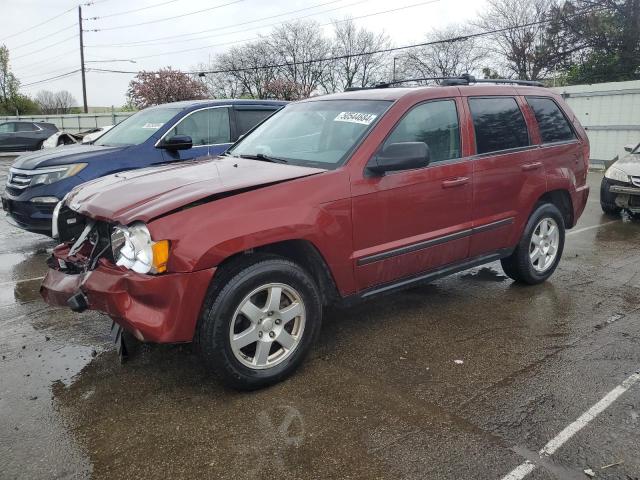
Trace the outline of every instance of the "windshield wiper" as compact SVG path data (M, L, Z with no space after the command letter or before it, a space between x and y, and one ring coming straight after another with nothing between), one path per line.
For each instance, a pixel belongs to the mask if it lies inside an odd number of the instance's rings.
M254 155L246 154L242 154L238 157L242 158L263 161L285 164L289 162L284 159L276 157L266 155L262 153L258 153Z

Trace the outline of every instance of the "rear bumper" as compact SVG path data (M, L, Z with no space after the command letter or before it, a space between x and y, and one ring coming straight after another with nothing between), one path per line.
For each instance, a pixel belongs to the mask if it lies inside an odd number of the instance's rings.
M79 292L83 292L88 300L88 309L106 313L117 323L141 340L149 342L162 343L190 342L193 338L197 322L208 287L216 269L214 268L188 273L174 273L155 276L139 274L100 264L95 270L80 274L69 274L50 268L40 288L41 295L48 304L56 306L67 306L67 300L73 295Z
M582 214L586 206L590 190L589 186L585 184L583 186L576 188L576 190L572 192L571 197L574 212L573 213L573 224L571 227L575 226L575 225Z

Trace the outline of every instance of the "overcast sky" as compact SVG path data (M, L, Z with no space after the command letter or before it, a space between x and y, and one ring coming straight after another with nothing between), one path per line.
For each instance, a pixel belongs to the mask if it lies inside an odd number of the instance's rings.
M229 47L268 33L275 24L300 18L318 21L322 25L350 16L361 26L376 31L385 31L396 46L420 42L429 30L471 19L485 5L483 0L253 0L82 0L93 5L83 6L83 18L102 17L84 22L84 30L102 29L84 33L86 67L133 71L170 66L177 69L190 70ZM22 92L33 96L40 90L70 90L80 104L82 99L80 73L28 87L28 84L79 69L78 15L76 2L68 0L0 0L3 24L0 34L0 42L9 47L13 71L23 84ZM127 85L134 75L91 72L86 75L89 106L120 106L124 104ZM176 35L181 36L146 45L138 42ZM121 12L149 7L140 11L120 15ZM104 60L130 60L109 63ZM185 15L205 9L210 10L190 15ZM155 22L144 25L130 26L144 22ZM328 35L332 27L326 25L325 29ZM43 22L48 22L36 28L30 28Z

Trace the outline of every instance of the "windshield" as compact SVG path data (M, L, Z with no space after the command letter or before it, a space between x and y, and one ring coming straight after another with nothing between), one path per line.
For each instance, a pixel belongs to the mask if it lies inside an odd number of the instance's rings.
M137 145L143 143L159 129L169 120L183 109L177 108L164 108L160 107L143 110L131 116L118 124L98 138L94 143L95 145L108 146L116 146Z
M240 156L270 158L295 164L318 166L322 168L334 168L343 163L362 137L368 132L376 120L388 109L392 102L388 101L351 100L327 100L306 102L289 105L268 119L228 152L232 156Z

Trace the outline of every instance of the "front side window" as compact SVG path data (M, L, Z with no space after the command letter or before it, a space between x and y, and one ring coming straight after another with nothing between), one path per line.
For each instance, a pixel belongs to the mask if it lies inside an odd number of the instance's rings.
M187 116L181 121L165 135L165 139L175 135L186 135L191 137L194 146L202 146L229 143L230 139L229 114L228 108L210 108L197 111Z
M539 97L525 97L528 103L534 112L539 128L543 143L550 143L568 141L575 139L575 135L567 119L558 106L552 99Z
M416 106L406 115L402 119L385 142L385 146L393 143L412 142L425 142L430 149L431 163L460 158L460 143L459 126L456 105L454 100L442 100L429 102Z
M483 97L481 98L469 98L468 102L471 110L474 126L476 141L476 154L482 154L529 146L530 142L527 127L522 113L514 97Z
M119 146L138 145L146 141L179 112L183 109L179 108L161 107L153 107L141 111L127 118L99 137L94 143L95 145L108 146Z
M230 155L252 157L261 156L270 157L293 164L316 166L323 168L335 168L344 162L350 153L376 122L386 111L393 102L388 101L368 100L316 100L288 105L273 115L228 151Z

